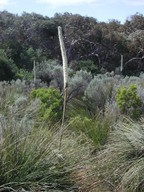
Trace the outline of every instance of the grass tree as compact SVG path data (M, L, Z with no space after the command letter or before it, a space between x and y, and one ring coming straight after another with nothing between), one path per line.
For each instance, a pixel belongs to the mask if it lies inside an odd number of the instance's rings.
M63 108L63 114L62 119L60 138L60 144L59 148L61 148L62 137L63 133L64 121L65 117L66 103L67 94L68 80L67 65L67 59L66 52L63 39L62 33L62 29L59 25L58 29L58 33L60 45L61 52L63 64L63 78L64 82L63 93L64 97Z

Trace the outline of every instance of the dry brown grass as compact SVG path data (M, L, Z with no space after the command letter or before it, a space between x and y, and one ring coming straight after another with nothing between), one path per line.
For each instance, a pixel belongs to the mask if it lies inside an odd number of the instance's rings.
M96 174L94 174L90 167L86 166L87 167L82 167L78 168L75 172L72 177L78 188L78 192L110 192L109 187L106 183L107 182L101 181L96 177Z

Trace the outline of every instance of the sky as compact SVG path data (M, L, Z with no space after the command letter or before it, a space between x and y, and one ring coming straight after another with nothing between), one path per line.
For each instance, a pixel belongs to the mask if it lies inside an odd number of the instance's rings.
M79 14L83 16L87 16L96 18L99 22L104 21L104 22L108 22L113 19L115 19L121 22L122 23L132 15L137 14L135 13L140 13L144 15L144 0L0 0L0 11L6 10L8 12L20 15L24 12L30 13L34 12L40 14L44 16L53 17L55 13L61 13L68 12L74 14Z

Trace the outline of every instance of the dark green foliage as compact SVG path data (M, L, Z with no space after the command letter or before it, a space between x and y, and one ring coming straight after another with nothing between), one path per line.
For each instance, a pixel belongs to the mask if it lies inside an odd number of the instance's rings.
M118 21L113 19L109 23L99 22L95 18L89 17L84 17L80 15L67 13L61 14L57 14L52 18L34 13L29 14L25 12L20 16L9 13L3 10L0 14L0 32L1 30L0 48L5 50L9 58L11 58L18 67L19 68L23 68L28 70L32 70L33 62L34 58L38 62L42 62L49 59L56 59L61 60L58 38L57 37L57 27L62 26L65 39L65 44L69 63L78 63L78 66L72 66L73 69L79 68L85 69L93 73L97 73L97 69L100 71L102 67L107 71L115 70L116 66L120 65L120 55L123 54L125 64L123 74L136 74L137 72L144 71L143 62L143 57L144 53L143 48L144 37L143 28L144 18L142 14L136 14L132 16L123 25ZM82 61L87 61L88 63L84 62Z
M39 98L41 102L39 109L38 109L40 117L42 121L44 120L55 121L55 122L61 118L62 114L62 96L61 96L59 91L51 87L47 88L39 88L36 90L32 90L31 95L34 98Z
M17 73L15 77L17 78L15 79L20 79L23 80L21 79L26 80L32 80L32 72L30 72L24 69L20 69Z
M129 88L127 90L125 86L122 86L122 89L118 88L116 94L116 99L118 106L122 113L126 114L131 116L131 118L138 119L142 113L142 100L141 102L140 98L137 93L137 88L135 84L130 84Z
M89 60L81 60L83 61L79 61L77 64L77 70L84 70L88 72L91 72L93 74L97 74L98 72L98 67L97 66L93 61Z
M26 50L23 50L20 55L20 58L23 64L22 64L23 66L21 67L30 71L33 69L33 65L34 61L35 61L39 62L44 60L46 59L46 55L42 49L37 49L35 50L31 47Z
M78 112L81 114L74 116L76 117L71 118L70 122L71 128L77 132L79 134L83 133L87 138L91 140L96 149L98 149L107 142L108 133L110 129L110 120L108 120L104 116L102 121L101 118L92 118L88 117L84 111L79 109Z
M111 124L112 124L111 119L110 119L106 117L102 114L98 112L96 116L93 116L87 109L87 104L77 99L73 99L68 103L67 108L67 119L69 118L70 129L79 135L83 135L83 139L82 142L86 143L88 139L92 144L94 146L94 150L99 150L107 141L107 139Z
M6 81L14 79L16 74L18 70L16 66L13 62L13 61L9 59L3 51L0 51L0 81L6 80Z
M52 23L52 20L47 17L34 13L30 14L24 12L21 16L16 15L8 13L7 11L2 11L4 12L0 12L0 22L3 24L0 26L1 34L1 48L5 49L6 53L12 58L18 67L27 69L28 70L32 70L32 62L34 58L38 61L43 61L46 57L49 58L56 55L55 54L54 47L56 41L57 43L58 39L52 39L57 36L57 27L54 21Z

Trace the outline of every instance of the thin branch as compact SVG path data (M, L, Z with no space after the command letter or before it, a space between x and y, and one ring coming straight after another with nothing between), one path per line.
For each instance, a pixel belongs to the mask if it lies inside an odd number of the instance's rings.
M139 57L135 57L133 58L132 58L125 63L126 64L127 64L133 61L138 60L142 60L142 56L141 58Z

